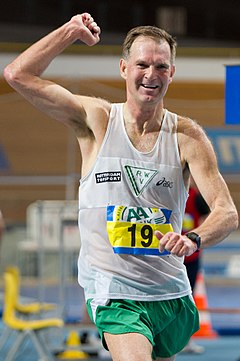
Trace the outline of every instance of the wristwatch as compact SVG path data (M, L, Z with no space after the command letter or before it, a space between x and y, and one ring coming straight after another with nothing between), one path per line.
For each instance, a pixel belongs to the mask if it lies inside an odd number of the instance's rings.
M201 246L201 237L197 234L194 232L191 232L184 234L192 241L197 244L197 249L199 250Z

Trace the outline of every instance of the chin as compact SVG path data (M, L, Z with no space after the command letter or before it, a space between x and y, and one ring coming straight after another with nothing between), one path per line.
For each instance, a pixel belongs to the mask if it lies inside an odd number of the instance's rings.
M144 103L153 104L155 104L159 102L159 98L158 98L155 96L146 96L142 97L141 101Z

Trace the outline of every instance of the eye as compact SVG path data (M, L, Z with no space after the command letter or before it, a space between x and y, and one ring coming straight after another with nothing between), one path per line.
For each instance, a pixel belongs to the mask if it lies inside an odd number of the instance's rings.
M137 65L140 69L144 69L148 66L144 63L137 63Z
M167 64L159 64L157 67L157 69L161 70L165 70L169 69L169 65Z

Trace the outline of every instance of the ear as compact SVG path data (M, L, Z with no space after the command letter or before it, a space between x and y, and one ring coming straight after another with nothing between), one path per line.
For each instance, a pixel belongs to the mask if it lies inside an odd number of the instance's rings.
M121 59L120 62L120 74L123 79L126 80L126 76L127 70L126 61L123 59Z
M171 83L175 74L176 70L176 66L174 65L171 66L171 71L169 81L169 85Z

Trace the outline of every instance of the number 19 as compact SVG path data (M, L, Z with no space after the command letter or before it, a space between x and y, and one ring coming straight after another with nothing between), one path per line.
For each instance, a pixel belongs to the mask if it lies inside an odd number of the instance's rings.
M153 230L150 225L144 225L141 229L141 230L140 234L142 239L141 243L143 247L150 247L151 244L153 239ZM133 225L129 227L128 230L131 234L131 247L135 247L136 245L136 224L131 224ZM142 241L145 240L147 241Z

